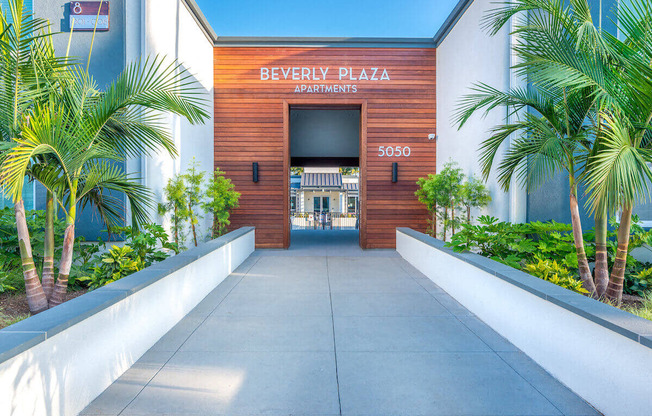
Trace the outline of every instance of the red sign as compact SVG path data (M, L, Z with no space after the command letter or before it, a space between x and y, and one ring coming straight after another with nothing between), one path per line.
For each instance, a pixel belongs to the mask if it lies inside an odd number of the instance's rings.
M73 31L108 31L110 26L109 1L70 1L70 26Z

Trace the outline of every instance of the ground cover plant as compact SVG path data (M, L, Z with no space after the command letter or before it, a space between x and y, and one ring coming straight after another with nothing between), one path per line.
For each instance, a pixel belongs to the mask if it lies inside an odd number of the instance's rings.
M155 224L146 224L140 230L133 227L121 227L114 230L124 235L124 245L120 246L116 245L111 246L107 251L96 256L91 260L89 273L78 278L77 280L92 290L114 282L163 260L174 254L178 253L178 247L173 243L169 242L169 238L163 227Z
M581 294L589 294L582 284L579 274L579 266L572 225L553 222L535 222L520 224L502 222L493 217L483 216L478 218L479 225L463 224L462 229L455 234L447 245L457 252L471 251L518 269ZM638 218L634 217L634 221L630 233L624 273L625 277L624 293L636 297L640 301L652 295L652 264L639 261L630 254L633 250L652 243L652 231L643 229L638 223ZM607 265L612 268L618 257L618 231L609 231L607 235ZM583 235L583 239L589 264L595 264L597 251L595 244L595 232L591 230ZM612 229L618 230L620 225L613 220Z

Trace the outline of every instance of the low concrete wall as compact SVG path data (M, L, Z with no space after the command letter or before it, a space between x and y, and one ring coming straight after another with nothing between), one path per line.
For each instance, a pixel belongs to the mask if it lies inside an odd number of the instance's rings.
M0 331L0 415L76 415L128 369L254 251L255 235L253 226L237 230L222 237L180 254L130 276L11 326Z
M528 355L550 373L606 415L643 415L652 414L652 322L583 296L481 256L470 253L455 253L440 241L410 229L400 228L397 232L397 250L400 255L472 312Z

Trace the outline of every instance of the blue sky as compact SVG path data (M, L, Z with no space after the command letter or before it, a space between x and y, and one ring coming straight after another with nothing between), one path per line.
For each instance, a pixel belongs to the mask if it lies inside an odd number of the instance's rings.
M459 0L196 0L218 36L305 36L322 37L326 36L347 37L433 37Z

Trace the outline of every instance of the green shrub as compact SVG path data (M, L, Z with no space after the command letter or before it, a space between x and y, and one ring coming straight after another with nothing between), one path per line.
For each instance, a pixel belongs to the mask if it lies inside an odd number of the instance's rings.
M94 269L91 275L79 278L80 281L87 282L89 289L95 289L104 286L143 269L144 263L135 250L126 244L124 247L113 246L108 252L101 255L99 259L99 264Z
M228 178L225 178L224 173L218 169L215 169L213 177L209 179L206 190L206 199L202 205L205 212L213 217L213 224L211 232L211 238L217 238L225 233L230 222L229 221L231 210L239 206L240 193L234 191L235 187Z
M536 256L541 255L560 264L569 269L577 269L577 257L573 242L572 229L570 225L553 222L544 223L540 222L535 222L523 224L514 224L500 221L494 217L482 216L478 218L479 225L463 224L461 229L447 245L457 252L472 251L519 269L523 269L528 264L537 262ZM590 257L595 255L593 247L587 247L587 253Z
M90 262L94 265L89 272L78 280L92 289L101 287L148 267L169 257L171 252L179 253L177 245L169 242L169 237L162 226L154 224L147 224L138 230L132 227L120 227L113 230L124 235L126 244L122 247L114 246L107 252Z
M474 252L515 268L527 271L528 266L537 265L541 259L548 260L569 271L573 277L579 277L577 256L574 244L571 225L554 222L535 222L523 224L514 224L500 221L492 217L484 216L478 218L479 225L463 224L461 229L447 245L457 252L470 251ZM626 265L624 292L631 295L644 296L652 290L652 264L639 262L629 254ZM652 242L652 232L644 230L638 223L638 218L634 216L630 238L629 251ZM584 241L587 257L590 263L595 260L595 234L593 230L584 234ZM608 234L608 265L612 269L617 250L616 232L611 230ZM611 223L612 229L617 229L618 223L612 219Z
M525 271L535 276L564 288L583 294L587 294L589 292L582 287L581 281L575 278L571 272L566 268L558 264L557 261L553 261L539 258L537 263L533 263L525 265Z
M15 270L12 266L8 266L3 260L0 260L0 293L3 293L7 291L15 291L16 287L13 284L13 274L15 274Z
M169 237L165 230L162 226L155 224L147 224L139 229L135 229L131 227L121 227L114 230L124 235L126 244L132 248L142 260L145 267L148 267L169 257L171 252L179 254L179 248L176 244L169 241Z
M648 292L652 289L652 268L646 268L635 274L626 275L626 280L625 284L626 288L626 293L633 294L638 296L645 297Z

